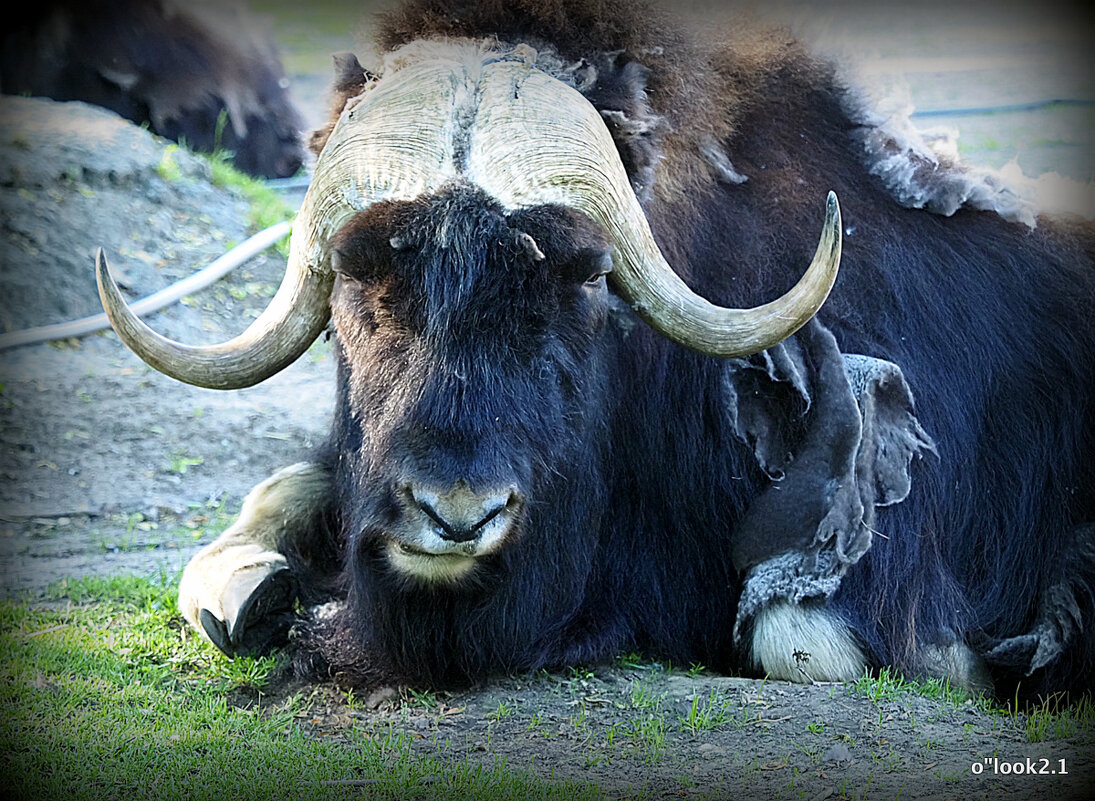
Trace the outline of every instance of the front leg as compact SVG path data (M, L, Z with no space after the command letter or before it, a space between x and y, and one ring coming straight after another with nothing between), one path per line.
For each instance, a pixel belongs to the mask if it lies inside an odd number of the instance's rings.
M331 477L327 468L317 463L303 462L283 468L253 488L246 497L237 521L191 559L181 577L177 607L191 626L229 656L263 654L285 643L292 622L298 587L284 552L296 541L313 531L330 497Z

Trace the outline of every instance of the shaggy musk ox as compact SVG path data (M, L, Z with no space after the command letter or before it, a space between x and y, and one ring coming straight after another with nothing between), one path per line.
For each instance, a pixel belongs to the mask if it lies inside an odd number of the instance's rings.
M219 148L231 152L234 166L257 177L290 177L300 169L304 152L300 133L303 123L288 95L288 82L273 44L241 2L186 2L178 0L65 0L34 5L15 13L4 33L0 55L0 85L5 93L43 96L63 101L78 100L105 107L136 123L149 125L153 132L207 153Z
M327 449L274 475L249 494L238 522L192 560L180 585L180 606L191 623L228 653L269 649L294 625L297 663L305 673L364 684L395 679L430 685L454 685L498 673L604 660L622 649L784 680L849 679L883 665L1004 693L1090 687L1095 556L1095 269L1082 241L1024 207L1003 187L875 125L831 67L779 32L732 27L708 44L647 6L583 0L454 3L414 0L378 23L383 67L374 75L348 55L337 56L335 117L313 140L319 163L293 235L287 278L268 311L235 341L189 348L156 335L130 315L99 258L100 292L122 338L149 363L180 380L222 389L254 384L291 362L333 320L340 401Z

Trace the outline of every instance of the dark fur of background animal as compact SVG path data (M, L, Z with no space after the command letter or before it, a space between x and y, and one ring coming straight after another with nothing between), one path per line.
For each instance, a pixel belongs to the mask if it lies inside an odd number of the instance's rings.
M288 97L288 82L273 43L242 3L177 2L173 0L64 0L39 4L11 14L5 27L0 58L0 86L5 93L43 96L62 101L78 100L105 107L136 123L148 125L155 133L206 153L219 149L231 152L235 167L258 177L284 177L296 174L302 163L301 117Z

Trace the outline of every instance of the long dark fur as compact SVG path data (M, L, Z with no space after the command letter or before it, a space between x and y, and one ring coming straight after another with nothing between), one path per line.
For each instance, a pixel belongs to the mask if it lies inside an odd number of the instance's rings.
M236 167L258 177L286 177L299 171L304 153L301 137L302 119L289 98L285 74L273 43L240 4L212 9L172 0L57 0L15 11L4 32L0 54L0 84L5 93L43 96L63 101L78 100L105 107L136 123L148 125L156 133L204 152L229 151Z
M726 423L719 363L664 341L617 304L574 301L565 268L577 251L597 248L596 232L552 209L530 210L503 222L530 231L548 258L536 268L491 245L504 218L471 188L417 205L371 211L344 232L343 247L390 271L381 288L334 302L371 339L340 342L340 408L334 434L348 603L341 619L317 622L306 637L310 663L366 683L386 674L435 685L474 680L491 673L603 659L625 646L730 670L742 668L730 640L740 583L729 558L734 525L768 481ZM900 364L916 397L918 418L937 443L940 458L914 463L911 496L878 514L881 533L831 603L864 642L873 663L918 672L923 647L961 641L986 649L1035 625L1045 592L1063 582L1073 589L1084 628L1061 658L1028 678L1000 664L994 675L1002 692L1021 679L1026 690L1091 687L1094 656L1091 562L1079 557L1078 526L1095 520L1095 269L1077 240L1046 219L1034 229L966 208L948 218L902 207L866 166L847 91L827 65L778 32L733 31L721 46L705 45L652 10L616 2L441 2L413 0L382 23L377 39L386 48L430 36L481 36L551 45L563 57L602 65L588 96L602 109L618 109L627 98L665 124L641 146L657 150L644 207L664 254L689 283L717 303L740 307L768 301L792 285L816 244L823 197L832 188L842 200L846 237L840 279L819 316L844 352L868 354ZM517 459L532 490L519 541L493 559L476 581L452 591L414 586L386 571L370 528L385 515L385 472L431 427L469 448ZM700 147L712 136L746 181L721 181ZM389 234L418 231L416 267L383 249ZM444 264L436 238L442 224L461 239L461 264ZM616 138L634 179L644 157L624 134ZM510 421L501 435L490 432L499 415ZM437 461L438 470L469 468Z

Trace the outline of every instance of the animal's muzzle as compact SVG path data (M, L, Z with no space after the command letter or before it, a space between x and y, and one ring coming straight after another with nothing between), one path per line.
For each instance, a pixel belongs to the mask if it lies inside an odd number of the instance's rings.
M525 506L524 495L512 484L481 486L459 480L442 490L427 481L404 481L396 487L399 511L386 532L388 543L386 551L389 566L403 575L429 582L452 583L472 573L481 560L503 548L517 529Z
M439 492L421 484L406 484L404 490L416 507L434 526L434 533L442 540L453 543L463 543L475 541L491 530L510 526L514 512L521 506L519 493L512 487L475 492L465 482L459 482L445 492Z

